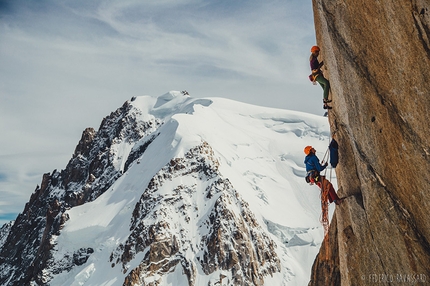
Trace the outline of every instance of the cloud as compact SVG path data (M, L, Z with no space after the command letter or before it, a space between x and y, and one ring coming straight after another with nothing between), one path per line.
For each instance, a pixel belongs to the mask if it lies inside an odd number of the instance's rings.
M195 97L225 97L254 104L316 113L321 112L321 90L311 85L307 78L309 47L315 45L311 1L279 1L275 0L221 1L186 0L116 1L52 0L32 1L16 0L0 2L0 98L0 157L2 161L0 165L0 203L14 204L5 213L12 213L22 208L44 172L64 168L86 126L97 128L103 118L132 96L143 95L159 96L170 90L187 90Z

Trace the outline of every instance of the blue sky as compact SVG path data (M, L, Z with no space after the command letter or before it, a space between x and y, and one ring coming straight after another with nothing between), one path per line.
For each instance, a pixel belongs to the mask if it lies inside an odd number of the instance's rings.
M65 167L85 127L98 127L102 119L132 97L142 95L159 96L171 90L186 90L194 97L223 97L258 105L322 114L322 93L320 88L312 85L308 80L310 47L315 44L314 26L311 0L251 0L247 1L157 0L133 1L42 0L38 1L0 0L0 153L0 226L22 211L30 195L41 181L42 174Z

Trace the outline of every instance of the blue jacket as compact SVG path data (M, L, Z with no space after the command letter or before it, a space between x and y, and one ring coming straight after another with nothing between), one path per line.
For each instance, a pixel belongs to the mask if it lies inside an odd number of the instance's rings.
M319 172L323 171L326 167L324 164L324 166L320 164L318 157L313 153L311 153L305 157L305 161L304 162L306 167L306 171L308 172L312 170L315 170Z

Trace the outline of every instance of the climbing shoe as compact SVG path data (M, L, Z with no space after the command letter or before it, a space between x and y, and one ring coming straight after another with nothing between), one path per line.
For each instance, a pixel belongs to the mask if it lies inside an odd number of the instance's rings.
M325 105L324 104L323 109L331 109L333 108L327 105Z
M325 103L329 103L333 101L328 99L327 99L323 99L324 104Z

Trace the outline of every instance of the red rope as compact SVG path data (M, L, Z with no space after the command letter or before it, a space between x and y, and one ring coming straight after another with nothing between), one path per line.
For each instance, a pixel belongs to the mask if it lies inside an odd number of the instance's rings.
M329 184L325 178L327 172L327 167L324 172L324 176L320 176L321 182L319 186L321 190L320 196L321 200L321 209L322 209L320 221L324 229L324 241L323 239L324 248L320 250L321 254L321 260L329 260L330 255L329 240L329 202L328 198L329 188ZM329 150L329 146L325 153L323 159L323 163L326 158L328 163L330 156ZM330 181L331 179L331 169L330 167Z
M328 237L329 229L329 213L328 192L328 188L324 187L326 186L326 182L325 178L321 178L321 183L317 185L320 187L321 191L320 195L322 212L321 214L320 221L324 229L324 241L323 242L325 246L324 251L324 255L321 256L322 259L327 260L329 259L329 235Z

